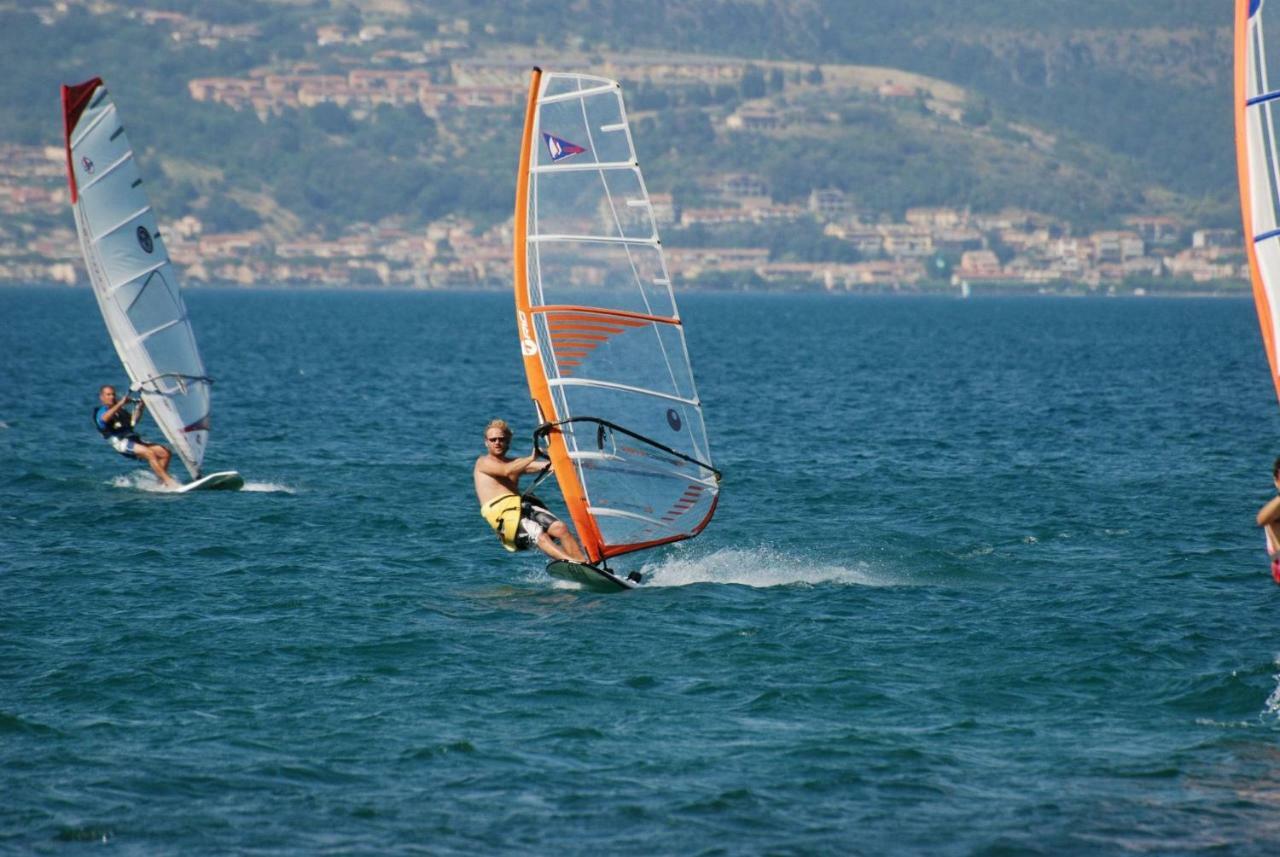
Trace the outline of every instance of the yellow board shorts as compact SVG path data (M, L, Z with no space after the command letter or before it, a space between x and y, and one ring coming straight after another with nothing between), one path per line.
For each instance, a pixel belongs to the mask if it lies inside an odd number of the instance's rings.
M507 494L498 497L481 507L481 514L497 534L504 548L513 552L517 550L516 541L519 530L519 524L521 505L520 497L515 494Z
M550 525L558 520L536 497L530 496L521 501L520 495L505 494L490 501L481 507L481 514L497 534L504 548L509 551L525 550L535 545L540 537Z

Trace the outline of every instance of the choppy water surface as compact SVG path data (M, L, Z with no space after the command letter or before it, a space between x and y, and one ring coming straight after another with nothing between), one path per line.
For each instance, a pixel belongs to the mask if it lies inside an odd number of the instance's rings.
M533 428L508 295L189 292L188 301L216 387L210 467L241 469L253 491L177 496L151 491L148 477L108 451L89 423L98 383L125 383L88 291L7 290L0 301L0 850L53 854L103 843L117 853L1194 853L1273 854L1280 840L1280 592L1269 580L1253 514L1268 494L1278 414L1250 304L1244 301L894 300L767 296L686 296L681 303L716 460L726 475L718 517L699 540L642 559L649 585L628 595L593 595L553 584L534 557L502 552L474 508L469 472L488 419L504 414L526 438Z

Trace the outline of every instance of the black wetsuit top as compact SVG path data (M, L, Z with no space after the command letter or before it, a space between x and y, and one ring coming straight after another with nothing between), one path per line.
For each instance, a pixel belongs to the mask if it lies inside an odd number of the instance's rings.
M94 422L95 426L104 438L120 437L125 438L135 438L133 416L124 406L119 409L109 422L102 419L109 407L105 406L100 406L94 410Z

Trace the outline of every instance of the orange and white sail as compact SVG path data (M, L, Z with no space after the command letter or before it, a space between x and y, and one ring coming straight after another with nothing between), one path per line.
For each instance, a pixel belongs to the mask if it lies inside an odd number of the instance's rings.
M1272 75L1268 68L1268 54L1275 56L1280 64L1280 3L1267 10L1267 0L1237 0L1235 36L1235 115L1238 171L1244 233L1255 301L1273 382L1280 397L1280 371L1278 367L1276 347L1280 339L1280 246L1280 157L1277 140L1277 111L1280 107L1280 88L1270 82Z
M540 422L555 427L546 435L553 468L578 535L592 562L694 536L710 522L718 498L718 474L712 466L703 415L650 199L637 160L619 84L613 80L576 74L546 73L533 70L520 159L515 210L514 277L518 332L528 381Z

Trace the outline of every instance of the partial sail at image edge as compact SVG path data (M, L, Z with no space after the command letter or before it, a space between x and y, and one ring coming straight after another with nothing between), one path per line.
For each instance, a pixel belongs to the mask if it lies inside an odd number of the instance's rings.
M1280 50L1280 19L1269 23L1265 4L1259 0L1237 0L1234 47L1234 110L1239 188L1244 237L1254 299L1273 384L1280 399L1280 366L1277 362L1277 344L1280 340L1280 245L1280 160L1277 155L1277 110L1280 106L1280 92L1271 85L1267 57L1267 46Z

